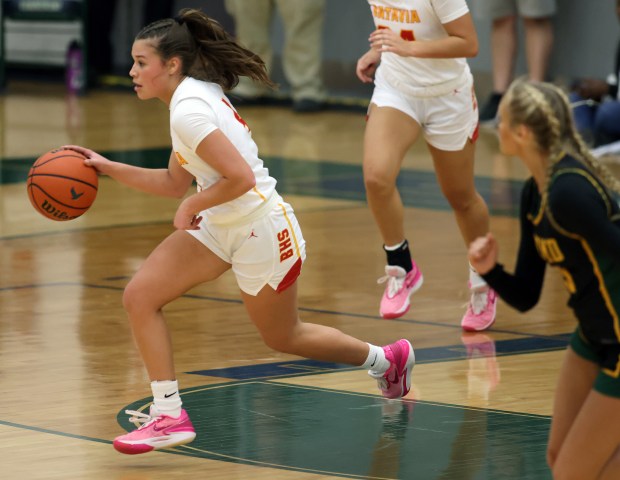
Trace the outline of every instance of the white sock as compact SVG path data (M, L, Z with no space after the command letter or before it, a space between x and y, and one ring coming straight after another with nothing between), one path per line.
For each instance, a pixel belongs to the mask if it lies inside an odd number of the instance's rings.
M368 343L369 347L369 352L368 356L366 360L362 366L362 368L370 370L376 373L384 373L390 366L390 362L385 358L385 353L382 347L376 346Z
M394 251L398 249L403 246L406 241L406 239L400 243L396 245L392 246L389 246L385 245L384 248L387 251Z
M470 286L471 290L477 291L478 290L482 290L487 289L488 285L485 280L481 277L471 264L469 264L469 276Z
M169 380L165 381L155 381L151 382L151 387L153 394L154 401L153 402L158 411L174 418L178 418L181 414L182 401L179 392L177 380Z

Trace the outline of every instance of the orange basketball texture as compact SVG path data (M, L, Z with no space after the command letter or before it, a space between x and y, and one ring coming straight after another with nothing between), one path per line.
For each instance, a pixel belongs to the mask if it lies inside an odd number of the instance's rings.
M55 221L64 221L71 220L80 216L88 210L96 198L98 187L98 177L95 169L84 164L85 157L81 154L72 150L54 149L40 156L34 163L27 177L27 188L29 199L36 210L44 216Z

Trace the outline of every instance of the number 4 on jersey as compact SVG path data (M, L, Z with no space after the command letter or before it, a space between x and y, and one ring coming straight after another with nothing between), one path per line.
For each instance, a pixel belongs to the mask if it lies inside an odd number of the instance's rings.
M406 41L414 41L415 39L414 33L413 30L400 30L400 37ZM378 26L378 29L389 29L389 27L385 26Z
M241 123L249 132L251 130L247 124L233 107L226 99L222 98L222 102L224 103L230 108L234 115L235 119Z

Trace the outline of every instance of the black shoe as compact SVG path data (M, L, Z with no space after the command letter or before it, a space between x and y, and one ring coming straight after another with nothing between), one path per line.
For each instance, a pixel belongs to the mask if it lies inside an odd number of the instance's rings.
M493 92L487 101L484 107L481 109L479 117L480 122L487 123L494 123L496 120L499 104L502 98L503 94Z
M293 110L298 113L310 113L317 112L324 109L324 105L323 102L317 100L306 98L302 98L293 102Z

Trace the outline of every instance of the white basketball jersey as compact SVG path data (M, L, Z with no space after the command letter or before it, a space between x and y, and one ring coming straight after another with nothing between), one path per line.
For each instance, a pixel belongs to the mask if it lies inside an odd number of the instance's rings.
M170 129L173 149L180 165L196 178L198 191L204 190L220 179L221 175L196 154L196 148L209 134L218 129L229 139L252 169L256 178L256 186L244 195L226 203L211 208L201 213L204 219L216 223L229 223L238 220L254 211L265 203L275 191L276 180L270 176L262 161L258 156L258 148L253 140L249 127L238 114L219 85L188 77L181 82L175 91L170 103Z
M395 32L400 34L402 38L409 40L421 40L426 41L444 38L448 36L442 24L448 23L461 17L469 12L468 6L464 0L369 0L374 22L377 28L388 28ZM437 59L406 57L402 57L394 53L383 52L379 69L389 70L389 76L417 87L424 87L451 82L469 72L469 68L465 58L453 58Z

